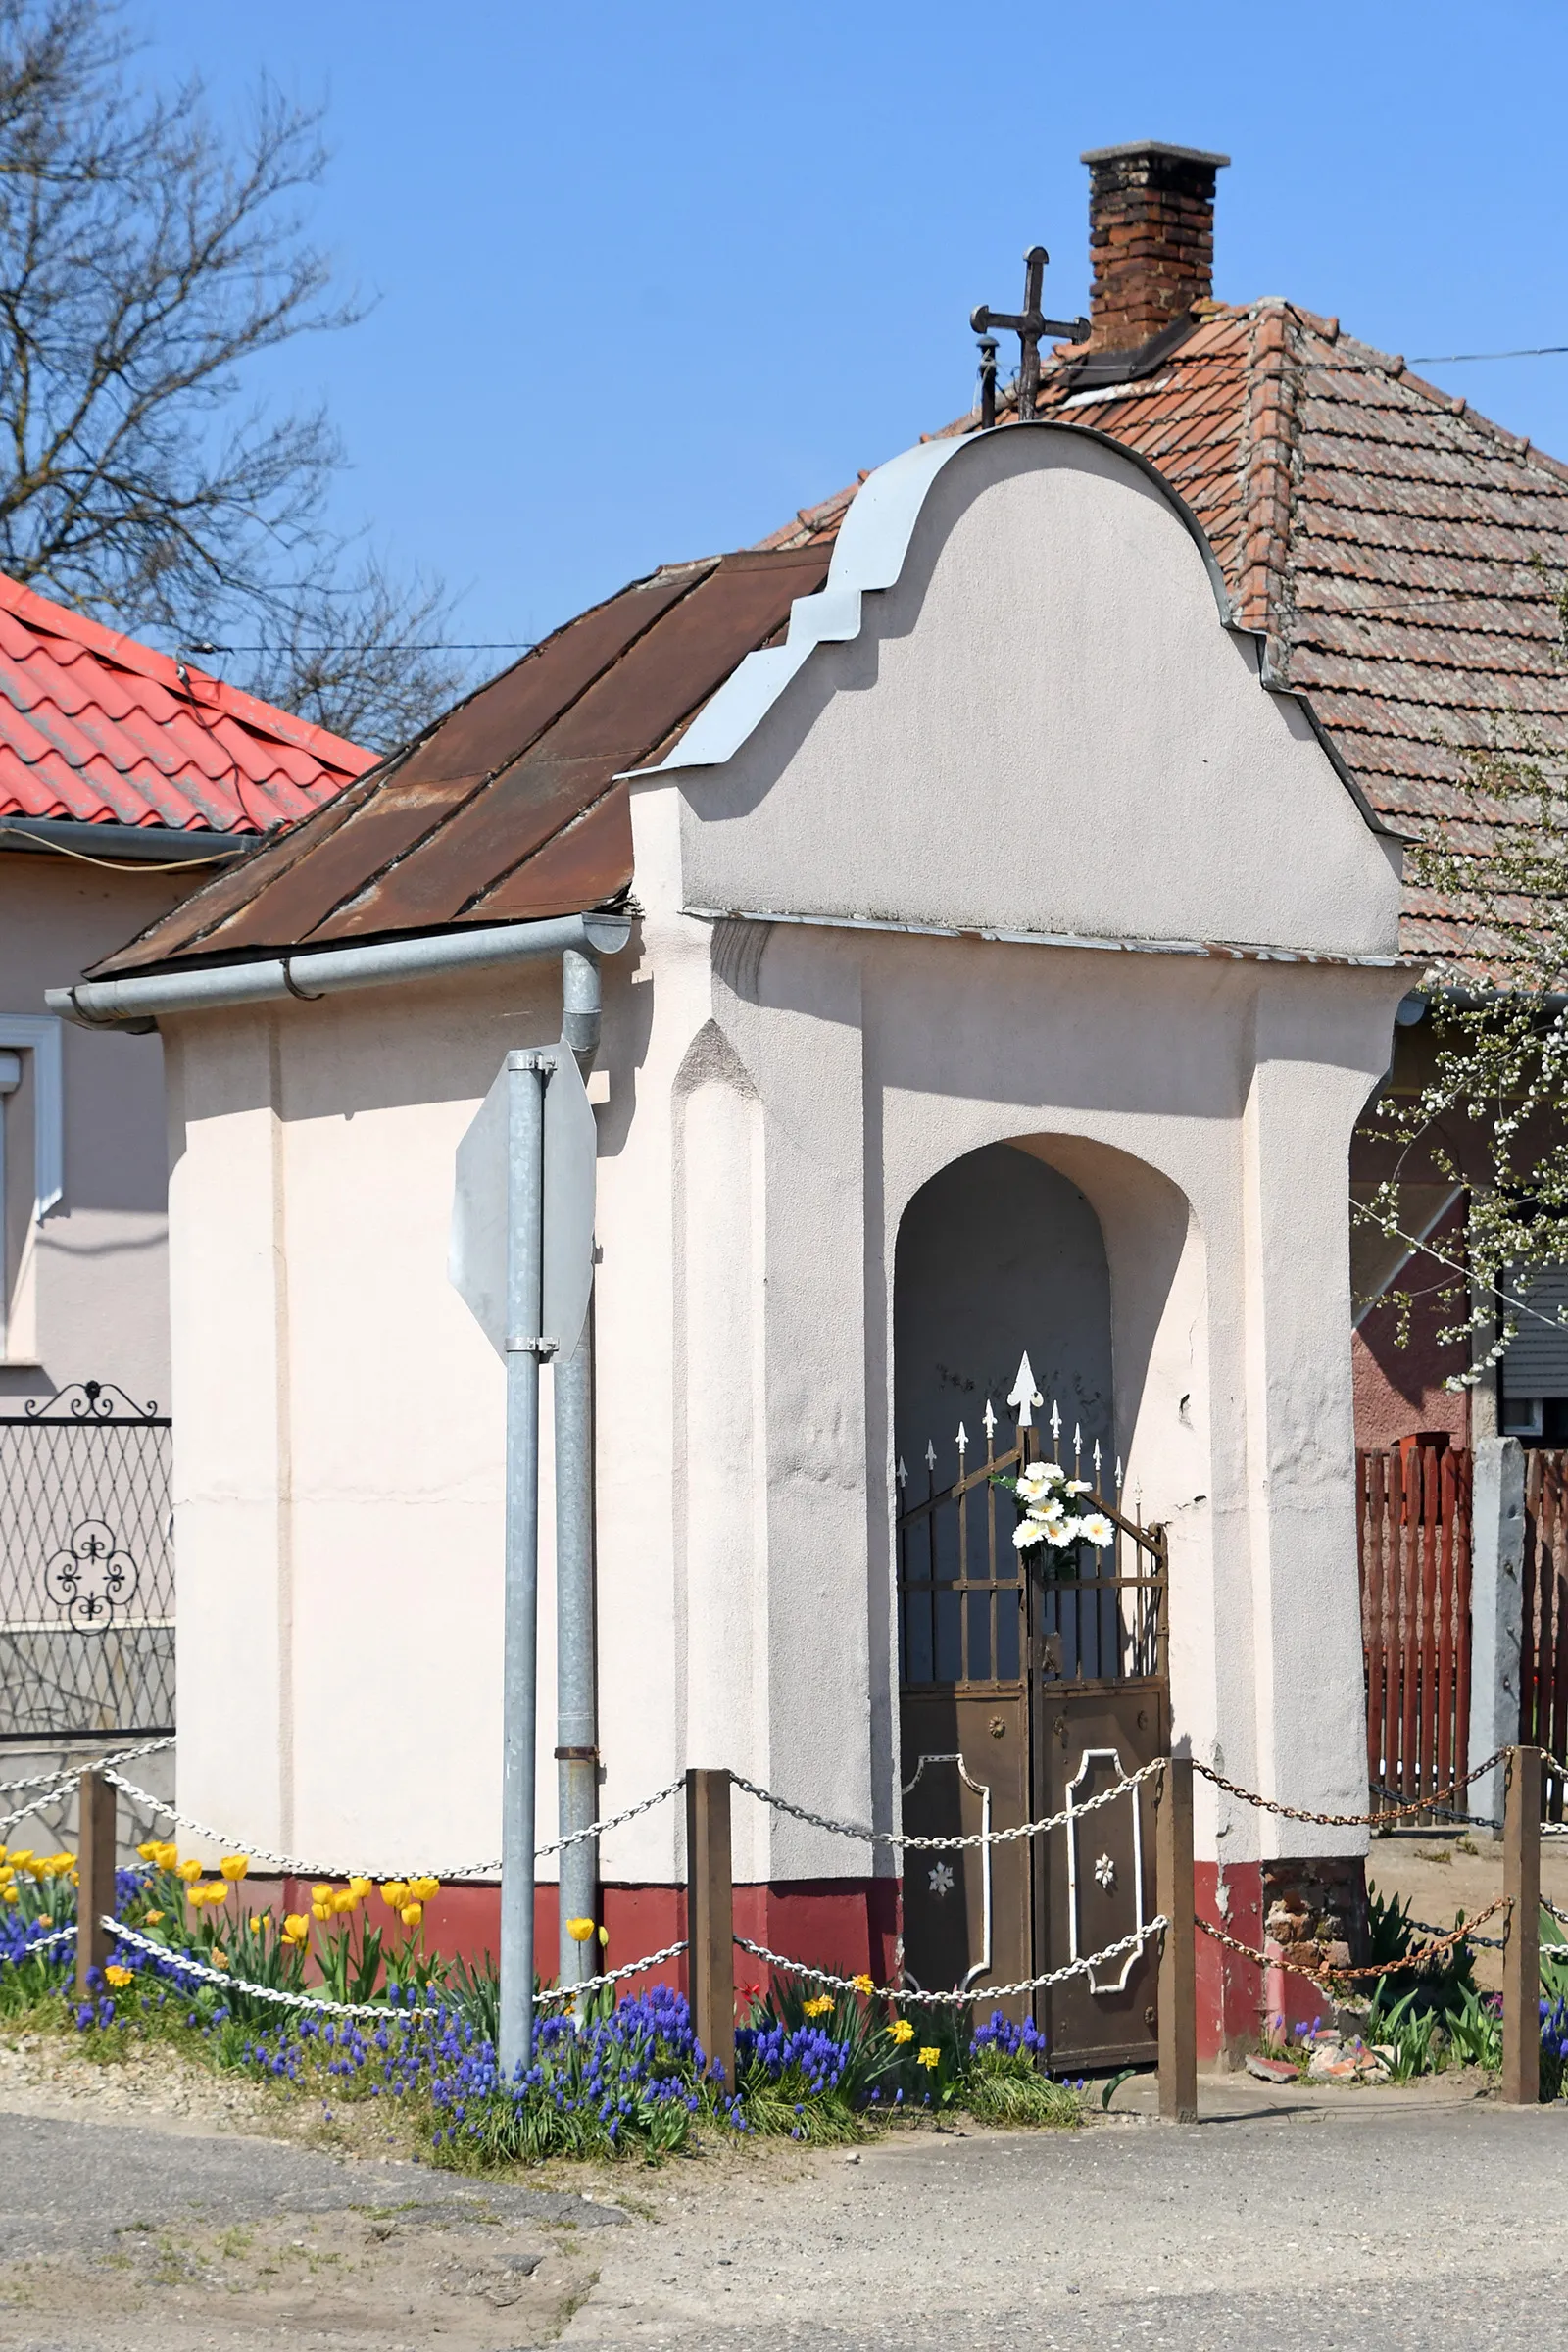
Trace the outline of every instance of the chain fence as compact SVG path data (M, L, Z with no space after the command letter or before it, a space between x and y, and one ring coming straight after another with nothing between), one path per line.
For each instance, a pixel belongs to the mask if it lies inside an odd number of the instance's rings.
M737 1774L731 1774L731 1785L779 1812L811 1826L855 1840L907 1850L956 1850L1011 1842L1040 1836L1069 1824L1127 1793L1149 1780L1163 1775L1166 1758L1157 1758L1085 1801L1053 1815L1004 1829L964 1835L906 1835L844 1823L794 1803Z
M868 1996L908 2005L920 2004L958 2007L982 2001L1012 1997L1061 1983L1142 1947L1165 1930L1170 1923L1162 1914L1098 1953L1081 1957L1056 1970L1015 1984L948 1991L929 1991L916 1987L870 1985ZM864 1979L850 1978L778 1954L737 1934L732 1937L737 1946L773 1967L841 1989L868 1993Z
M1200 1916L1195 1916L1195 1927L1212 1940L1263 1969L1280 1969L1324 1988L1335 1983L1371 1979L1424 1966L1441 1953L1470 1939L1475 1925L1512 1907L1512 1897L1502 1895L1477 1914L1475 1923L1465 1923L1402 1957L1378 1963L1357 1966L1327 1964L1315 1971L1284 1957L1250 1947Z

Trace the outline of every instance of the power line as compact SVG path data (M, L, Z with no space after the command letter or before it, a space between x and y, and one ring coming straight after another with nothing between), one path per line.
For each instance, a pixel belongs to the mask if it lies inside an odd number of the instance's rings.
M1465 362L1481 362L1542 356L1568 356L1568 345L1560 346L1533 347L1488 352L1470 352L1436 355L1415 355L1407 364L1415 366L1455 364Z
M303 646L280 644L235 644L201 641L177 649L180 655L202 656L247 654L277 654L323 655L337 653L533 650L539 641L484 641L461 642L436 641L383 644L378 640L363 644L336 643Z

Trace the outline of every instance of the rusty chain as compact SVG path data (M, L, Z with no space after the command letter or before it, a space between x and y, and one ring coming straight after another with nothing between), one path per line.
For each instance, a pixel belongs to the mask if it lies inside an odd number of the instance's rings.
M1402 1970L1423 1966L1435 1956L1469 1938L1474 1928L1499 1912L1511 1908L1512 1896L1500 1896L1476 1915L1475 1919L1404 1956L1388 1962L1352 1967L1325 1967L1320 1971L1310 1970L1281 1956L1275 1957L1246 1945L1199 1916L1194 1924L1213 1940L1262 1968L1278 1968L1301 1978L1322 1989L1337 1982L1381 1977Z
M1279 1817L1320 1826L1376 1828L1393 1820L1446 1808L1446 1800L1489 1772L1511 1751L1506 1747L1498 1749L1474 1771L1426 1797L1374 1814L1347 1814L1299 1809L1262 1796L1230 1780L1200 1759L1193 1758L1193 1770L1234 1798Z

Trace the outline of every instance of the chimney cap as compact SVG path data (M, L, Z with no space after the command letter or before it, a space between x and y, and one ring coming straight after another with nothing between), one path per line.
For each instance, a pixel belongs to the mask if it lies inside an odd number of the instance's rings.
M1209 166L1217 169L1229 166L1232 158L1222 153L1197 150L1156 140L1135 140L1081 153L1079 161L1087 165L1139 156L1158 156Z

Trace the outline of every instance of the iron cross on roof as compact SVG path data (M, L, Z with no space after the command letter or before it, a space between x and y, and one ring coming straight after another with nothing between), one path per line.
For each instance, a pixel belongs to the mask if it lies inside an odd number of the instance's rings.
M1040 377L1040 341L1043 336L1061 337L1073 342L1087 341L1091 331L1090 320L1081 317L1071 320L1047 319L1040 309L1044 272L1050 257L1044 246L1035 245L1024 255L1026 274L1024 308L1020 314L1000 314L981 304L971 312L971 327L981 338L981 421L987 429L995 423L996 342L990 330L1002 329L1018 333L1021 353L1018 386L1018 420L1033 419Z

